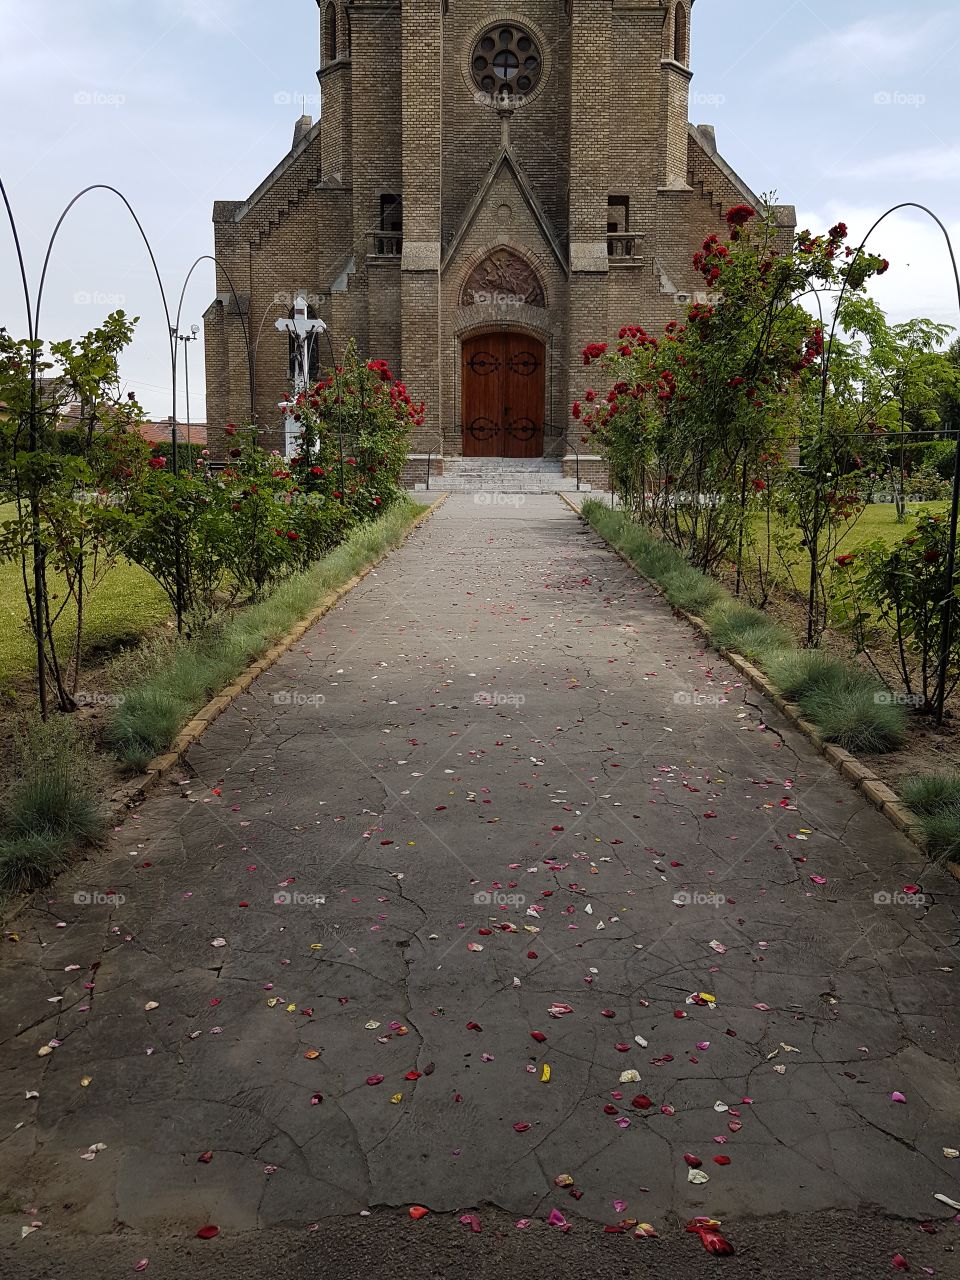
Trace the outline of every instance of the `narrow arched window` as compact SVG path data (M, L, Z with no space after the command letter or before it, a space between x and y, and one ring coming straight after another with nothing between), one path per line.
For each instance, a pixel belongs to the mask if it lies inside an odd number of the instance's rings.
M335 61L338 53L337 36L337 13L336 4L332 2L327 5L324 16L324 49L325 59L327 63Z
M684 66L687 62L688 22L687 11L683 3L677 3L674 14L674 60Z

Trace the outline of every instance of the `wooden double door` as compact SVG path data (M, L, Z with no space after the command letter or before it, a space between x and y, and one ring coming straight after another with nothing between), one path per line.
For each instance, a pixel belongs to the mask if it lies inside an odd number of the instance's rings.
M514 332L493 332L464 340L462 347L462 412L464 456L483 457L535 458L543 455L545 401L545 347L538 339Z

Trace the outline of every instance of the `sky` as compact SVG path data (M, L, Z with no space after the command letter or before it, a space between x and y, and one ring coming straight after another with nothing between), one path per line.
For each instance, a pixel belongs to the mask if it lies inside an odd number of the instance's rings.
M288 150L299 114L318 115L318 13L314 0L12 0L0 0L0 173L15 211L34 292L39 282L47 242L64 207L82 187L101 182L119 188L136 211L153 247L174 311L185 276L196 257L213 251L212 202L247 197ZM800 225L819 232L842 218L859 238L888 207L905 200L928 204L946 223L960 250L960 155L955 86L960 27L947 0L696 0L692 25L691 120L715 125L720 151L757 194L776 192L781 203L796 204ZM40 328L49 339L78 335L118 307L142 318L121 366L126 383L155 418L170 413L170 371L159 291L136 227L115 196L96 191L79 202L64 223L51 255ZM874 294L894 322L920 315L960 326L943 233L923 215L910 210L886 220L870 243L893 263ZM9 229L0 224L0 323L19 336L27 330ZM193 277L184 302L182 332L199 321L214 292L212 266L204 262ZM204 420L202 338L190 348L191 420Z

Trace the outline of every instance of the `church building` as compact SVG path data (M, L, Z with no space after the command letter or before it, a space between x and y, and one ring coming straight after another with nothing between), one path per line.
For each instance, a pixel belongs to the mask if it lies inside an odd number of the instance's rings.
M711 126L689 124L690 45L694 0L522 0L492 5L481 0L319 0L321 119L300 118L289 151L247 200L217 201L214 208L217 297L204 315L210 451L223 455L224 425L249 421L251 399L266 442L284 448L283 423L277 405L291 385L293 339L277 328L300 293L328 329L314 355L318 368L353 339L366 356L386 359L427 413L412 446L407 481L423 481L428 453L434 474L461 458L551 458L571 475L579 454L583 478L602 484L602 470L569 410L597 372L584 367L582 348L634 323L654 332L704 296L691 256L709 233L726 234L726 209L759 198L720 156ZM794 209L776 211L787 238L795 225Z

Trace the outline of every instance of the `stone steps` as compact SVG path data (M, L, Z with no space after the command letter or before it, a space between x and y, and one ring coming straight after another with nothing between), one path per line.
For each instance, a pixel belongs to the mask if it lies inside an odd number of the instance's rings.
M444 460L444 475L432 481L432 487L452 492L539 494L576 491L576 479L564 477L561 462L541 459L452 458Z

